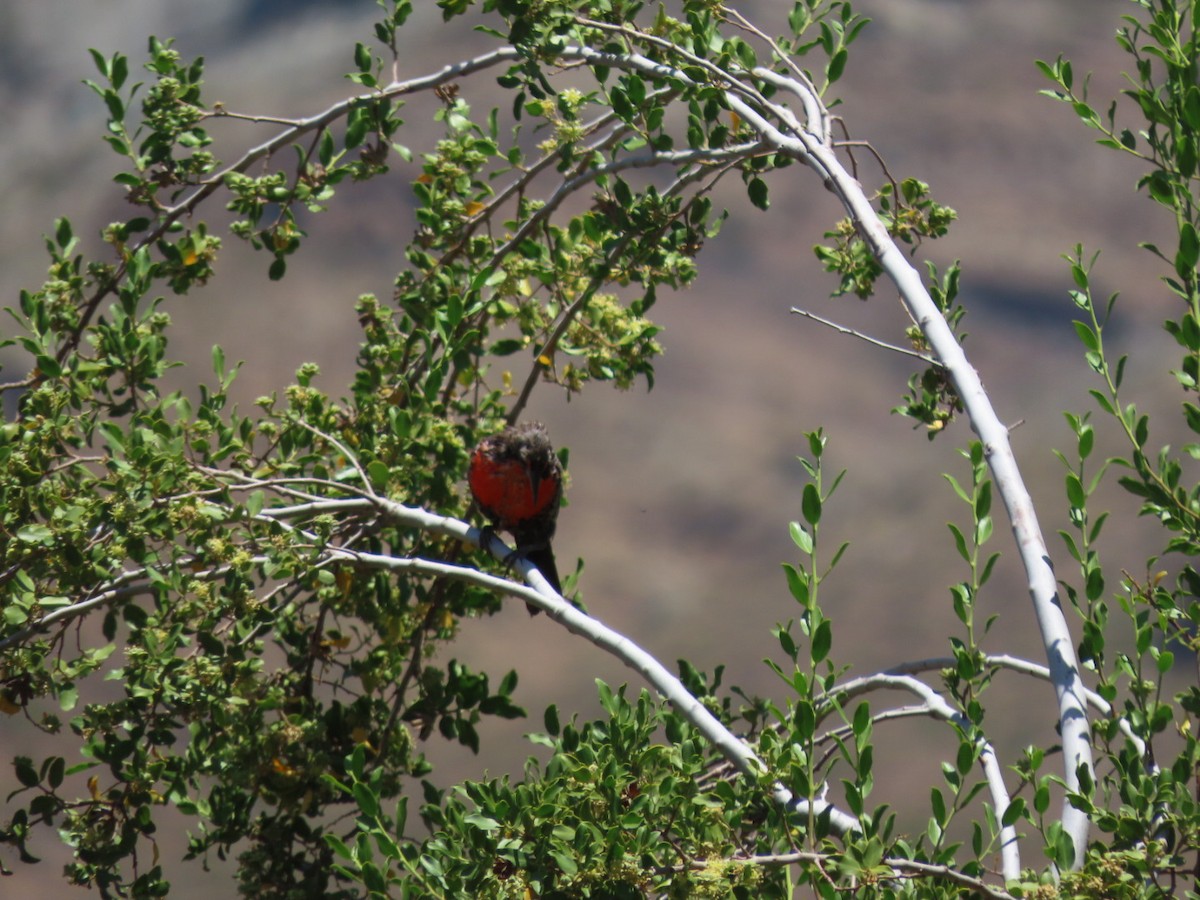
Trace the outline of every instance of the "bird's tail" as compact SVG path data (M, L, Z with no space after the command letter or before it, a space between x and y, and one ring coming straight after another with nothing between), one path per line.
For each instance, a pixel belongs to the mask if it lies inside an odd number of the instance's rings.
M557 593L562 594L562 590L555 558L548 541L544 546L529 548L524 554L527 560L536 567ZM527 604L530 614L535 615L540 611L534 606Z

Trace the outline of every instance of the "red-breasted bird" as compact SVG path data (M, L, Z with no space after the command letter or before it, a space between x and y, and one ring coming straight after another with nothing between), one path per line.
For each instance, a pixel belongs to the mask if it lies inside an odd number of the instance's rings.
M558 512L563 490L563 469L542 423L526 422L483 439L473 452L468 471L468 484L476 503L495 529L510 532L516 544L516 552L526 557L541 573L558 593L562 592L551 542L555 533ZM530 605L531 615L539 611Z

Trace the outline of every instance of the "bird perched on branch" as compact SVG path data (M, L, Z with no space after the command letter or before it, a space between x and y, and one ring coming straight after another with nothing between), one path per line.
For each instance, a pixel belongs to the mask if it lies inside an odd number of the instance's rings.
M522 555L536 567L558 593L562 592L551 542L555 533L558 512L563 490L563 469L542 423L529 422L507 428L501 433L484 438L473 452L468 471L468 484L476 503L495 529L509 532L515 541L517 554ZM531 615L539 611L529 605Z

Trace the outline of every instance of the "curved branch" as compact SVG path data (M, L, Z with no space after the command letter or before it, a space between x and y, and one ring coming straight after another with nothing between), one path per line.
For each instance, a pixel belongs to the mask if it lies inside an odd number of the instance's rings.
M1058 600L1056 579L1034 507L1008 439L1008 430L996 413L977 373L926 289L922 277L888 233L858 181L845 169L832 147L819 135L805 129L786 106L766 101L758 90L744 79L702 61L702 67L724 82L726 103L774 149L810 166L841 202L882 269L896 285L905 308L922 331L940 364L946 369L971 424L984 445L986 459L1007 512L1027 580L1056 695L1064 755L1064 780L1069 793L1079 789L1079 767L1094 768L1083 685L1069 630ZM677 67L634 53L600 52L587 47L567 46L558 51L561 58L579 60L596 66L637 70L654 77L691 85L698 84ZM1074 844L1076 866L1084 860L1089 824L1087 816L1064 798L1061 821ZM654 37L621 27L587 21L590 25L656 43ZM806 98L806 85L794 80L786 90L799 98ZM779 87L784 77L775 74L771 81ZM812 95L804 103L824 104Z
M962 713L954 708L933 688L916 678L908 675L883 673L854 679L838 686L830 693L838 697L854 697L880 688L904 690L920 698L929 714L956 725L964 735L973 737L979 752L979 761L986 778L998 819L1002 817L1011 800L1003 779L1003 773L992 745ZM1000 834L1002 867L1006 880L1018 879L1021 871L1018 838L1014 825L1002 826Z
M525 586L467 567L416 559L401 559L358 551L336 550L341 556L365 564L393 570L412 570L467 580L502 592L538 607L557 623L615 657L644 678L727 759L746 777L760 780L768 771L760 758L712 714L701 702L689 693L680 680L650 654L627 637L581 611L563 599L529 561L518 556L514 565L532 586ZM484 533L462 521L380 498L374 504L394 520L483 546ZM806 816L810 810L819 816L828 813L831 825L841 834L857 830L857 820L822 799L797 798L784 784L775 781L770 788L773 799L784 808ZM511 558L511 548L493 534L488 535L487 548L500 559ZM311 504L327 512L334 503L344 510L350 505L363 505L372 501L350 500ZM280 514L280 510L270 510L261 515ZM290 508L288 515L295 514L297 508Z
M726 103L776 150L810 166L842 203L874 257L898 289L903 305L922 331L940 364L946 369L971 424L984 446L986 459L1007 512L1027 582L1056 695L1064 755L1064 780L1069 793L1079 789L1078 768L1094 766L1082 679L1071 636L1058 599L1056 579L1034 507L1008 439L1008 429L998 417L976 371L926 289L922 277L888 233L859 182L844 167L833 149L818 135L801 126L786 106L769 102L747 81L706 63L702 67L729 79L724 95ZM586 47L567 46L560 51L561 57L581 60L599 66L642 71L651 76L691 85L697 83L678 68L635 53L599 52ZM1084 860L1089 824L1087 817L1064 797L1061 820L1074 845L1076 866ZM787 91L804 98L805 85L795 80ZM606 30L631 34L628 28L588 22ZM654 45L658 39L635 31L631 35ZM690 54L676 50L676 54L687 59ZM817 96L808 101L823 105Z
M125 598L153 592L153 586L149 575L150 567L125 572L98 588L96 592L82 600L54 609L35 622L1 640L0 651L16 646L47 629L54 624L82 616L95 609ZM197 573L193 577L199 580L217 580L234 570L234 566L228 565ZM266 563L267 557L252 557L248 561L252 563Z
M985 654L982 658L987 665L1031 676L1044 681L1052 681L1050 668L1037 663L1007 654ZM940 657L902 663L887 670L887 674L913 673L954 667L957 661L950 657ZM1118 728L1131 743L1146 764L1147 771L1153 774L1159 772L1159 767L1149 754L1145 741L1135 733L1125 716L1117 719ZM1114 709L1111 703L1094 690L1085 688L1082 693L1087 703L1106 717L1113 715Z
M781 152L795 156L821 173L827 185L838 197L883 270L898 287L903 304L922 331L938 360L946 368L973 428L983 442L986 458L1006 509L1024 569L1056 695L1064 753L1064 780L1070 793L1079 789L1078 768L1094 768L1083 686L1071 636L1057 596L1057 583L1036 513L1008 439L1008 431L995 412L979 376L929 294L920 275L888 233L860 185L844 168L832 149L802 129L785 134L735 94L728 93L727 101ZM1074 843L1076 865L1081 865L1085 855L1089 823L1086 815L1063 798L1062 824Z
M529 561L518 556L513 563L530 587L468 567L415 557L395 557L338 546L323 546L316 566L340 561L390 571L406 571L466 581L522 600L545 611L550 618L619 660L639 674L745 776L758 781L769 773L761 759L726 727L653 656L625 636L579 610L563 599ZM512 551L501 539L461 520L375 496L332 500L316 498L304 503L262 510L254 520L278 524L315 542L317 538L286 521L322 514L364 512L382 513L394 521L485 547L500 560L511 559ZM84 613L119 597L149 589L147 568L124 573L91 598L53 612L34 624L0 642L0 650L18 643L54 623ZM857 819L822 799L797 798L782 782L774 782L769 788L772 798L782 807L802 815L828 815L831 826L841 834L857 830ZM204 579L220 577L231 567L221 567L193 576ZM268 557L256 556L248 562L263 565Z

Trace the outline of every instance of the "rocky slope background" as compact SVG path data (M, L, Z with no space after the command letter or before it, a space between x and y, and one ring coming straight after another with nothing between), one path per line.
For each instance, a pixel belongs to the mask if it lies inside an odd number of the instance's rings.
M945 636L956 629L946 587L963 577L944 522L965 518L940 472L967 473L955 450L970 439L962 422L934 443L888 410L900 401L910 362L788 313L796 305L888 340L901 341L904 317L885 287L871 302L827 298L834 285L810 249L841 212L808 172L797 167L772 183L772 210L754 211L734 182L718 200L735 215L701 257L701 276L693 290L662 298L655 310L667 349L651 392L592 389L570 404L549 384L536 393L530 415L545 420L558 443L571 448L571 481L556 544L561 571L586 558L581 584L588 608L668 661L684 656L703 668L727 663L726 681L769 694L779 689L761 660L776 648L768 629L793 614L779 563L793 558L786 522L799 517L805 432L823 425L830 438L829 466L850 471L822 520L831 547L850 539L851 547L824 597L835 626L835 657L864 671L946 653ZM1064 578L1072 576L1054 532L1066 522L1061 469L1050 448L1072 442L1060 412L1089 409L1089 374L1071 326L1070 276L1059 256L1078 242L1102 251L1099 283L1125 293L1118 336L1133 357L1128 380L1146 409L1174 407L1173 381L1151 366L1172 343L1157 325L1171 301L1150 256L1135 245L1162 234L1150 203L1132 193L1138 167L1095 145L1067 108L1035 95L1045 84L1032 62L1065 54L1079 73L1095 69L1094 97L1116 96L1124 63L1111 36L1128 0L862 0L855 8L876 20L852 51L839 110L854 137L872 142L898 177L917 176L961 216L948 238L922 249L941 265L962 259L969 351L1005 419L1019 425L1013 440ZM72 5L60 2L0 6L0 296L7 305L45 274L39 235L65 214L95 250L100 226L125 214L119 188L108 181L118 161L102 144L103 107L80 80L96 76L87 47L141 59L147 35L174 36L183 55L207 57L207 98L242 112L302 117L346 94L354 40L369 39L373 2L121 0ZM281 284L265 280L266 262L228 241L213 285L167 306L175 320L179 386L207 378L212 344L245 363L235 391L242 403L287 384L302 361L322 364L321 388L338 396L349 377L359 333L352 305L362 291L386 296L413 228L407 187L418 170L397 161L392 177L344 190L331 212L310 221L310 241ZM595 677L619 684L632 674L515 603L498 618L465 623L457 655L498 676L514 665L523 675L518 697L531 719L485 726L482 755L431 747L441 781L519 771L545 704L592 714ZM879 755L876 798L916 811L954 741L934 724L889 725ZM987 647L1036 657L1039 644L1005 525L999 518L994 547L1007 552L983 604L1001 618ZM430 3L410 27L402 75L420 74L485 47L486 37L443 25ZM1000 729L1002 757L1054 727L1051 688L1007 682L1013 715ZM1107 536L1113 563L1138 573L1146 553L1133 499L1113 492L1114 519ZM58 882L59 849L47 838L43 866L22 868L4 885L20 896ZM33 732L18 719L0 722L3 755L37 751ZM759 2L743 9L769 32L783 24L779 4ZM488 106L486 77L463 85L476 109ZM212 893L197 876L176 881L179 898ZM274 133L237 125L239 148ZM6 352L4 375L19 378L26 361ZM164 863L172 865L183 839L164 837ZM399 138L419 150L421 118L412 117L414 132ZM862 155L862 180L877 184L879 171ZM15 782L0 769L0 792Z

